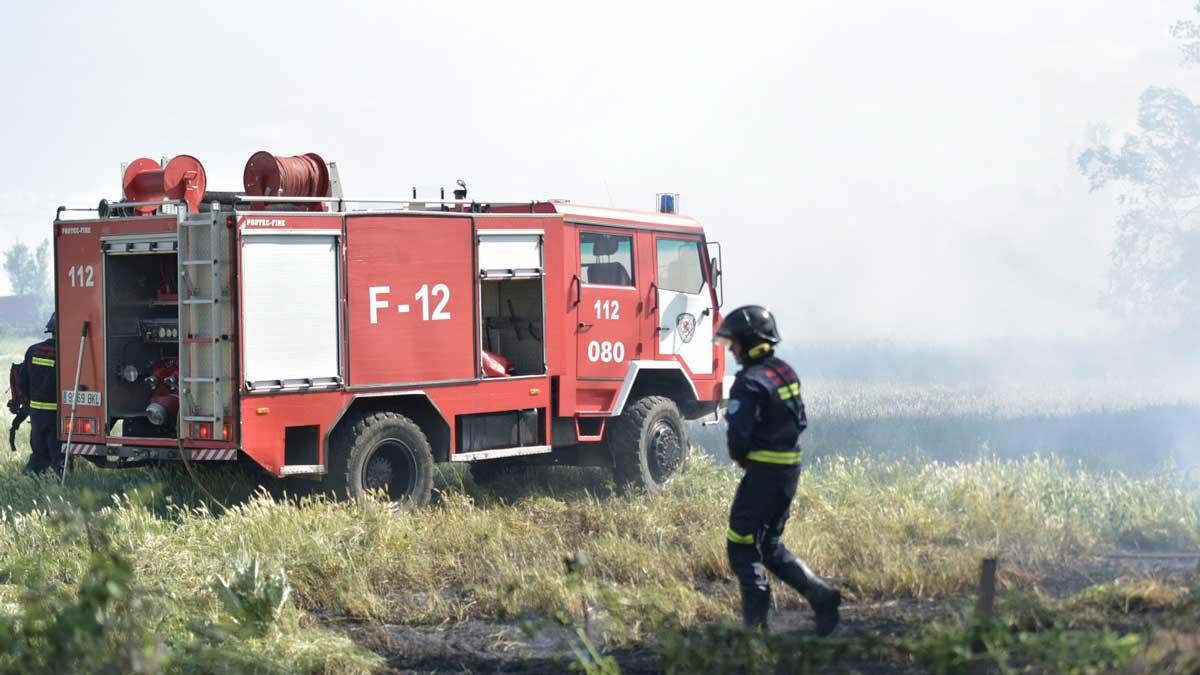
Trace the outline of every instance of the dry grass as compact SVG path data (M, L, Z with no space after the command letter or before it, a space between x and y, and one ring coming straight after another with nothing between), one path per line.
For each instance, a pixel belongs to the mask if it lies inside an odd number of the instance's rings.
M1153 612L1165 612L1183 606L1190 596L1189 588L1168 585L1155 579L1118 579L1110 582L1093 586L1071 597L1067 603L1067 608L1077 612L1091 610L1107 614L1135 614Z
M83 465L66 486L19 475L27 444L20 456L5 452L0 460L0 613L11 613L27 588L73 588L87 567L87 547L56 514L91 491L109 500L105 513L111 538L134 561L138 583L162 599L160 631L173 646L189 644L189 623L216 620L220 610L210 584L250 558L287 571L295 592L280 638L232 652L204 650L176 667L199 672L363 672L379 662L322 626L314 617L338 616L372 622L435 624L485 618L536 617L575 621L587 602L609 645L646 644L666 629L733 618L737 590L725 563L724 522L739 472L700 460L663 494L613 498L597 471L535 471L498 491L473 486L459 467L439 471L436 505L416 513L377 502L278 501L254 492L254 482L244 476L205 472L206 485L235 508L220 515L204 507L195 486L179 472L150 470L104 471ZM952 464L834 458L809 466L799 488L785 542L823 574L838 577L860 598L951 596L970 590L982 555L1004 557L1002 586L1029 580L1038 566L1117 549L1193 550L1200 545L1200 490L1195 478L1177 474L1135 477L1084 471L1051 458ZM1163 600L1157 589L1128 586L1094 591L1087 601L1109 608ZM592 560L583 589L564 570L563 558L581 550ZM154 492L149 500L125 497L137 490ZM800 602L791 592L776 595L783 604Z
M253 557L288 571L299 610L381 622L434 624L479 618L535 616L570 620L579 616L586 596L612 645L644 644L661 630L732 617L737 595L725 563L724 523L738 473L701 462L663 494L605 498L585 489L587 472L567 472L556 482L548 471L539 480L558 486L549 491L527 479L524 494L501 495L466 484L460 472L448 472L440 481L444 491L436 506L419 512L397 510L384 503L277 502L262 495L248 498L221 516L199 507L191 486L177 474L145 470L120 472L83 468L66 488L19 475L16 462L0 464L0 493L8 498L0 538L0 602L12 603L22 590L44 584L71 584L82 574L86 558L83 542L66 540L52 506L77 500L84 488L109 494L161 484L158 496L147 501L114 496L108 511L112 539L133 557L140 583L172 598L176 609L165 619L166 633L184 640L187 620L214 617L217 607L209 586L214 577ZM1071 471L1052 459L1019 462L985 462L957 466L834 460L810 468L802 481L785 541L823 573L843 579L861 597L950 595L970 589L980 556L993 554L1034 564L1137 544L1166 548L1200 546L1200 494L1182 478L1132 479ZM592 559L584 595L564 572L563 557L581 549ZM237 501L249 492L250 484L209 477L223 486L222 497ZM781 603L798 602L793 594L779 594Z

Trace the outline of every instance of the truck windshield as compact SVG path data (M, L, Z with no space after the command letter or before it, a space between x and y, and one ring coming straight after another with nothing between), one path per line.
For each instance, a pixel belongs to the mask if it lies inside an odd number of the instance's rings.
M698 242L694 241L660 238L657 243L658 284L661 289L691 294L699 293L705 284Z

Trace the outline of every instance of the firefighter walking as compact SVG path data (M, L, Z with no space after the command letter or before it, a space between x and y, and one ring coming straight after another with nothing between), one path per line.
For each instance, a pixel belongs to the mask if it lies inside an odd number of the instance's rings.
M727 441L730 456L745 472L734 497L727 534L727 554L741 587L743 618L746 627L766 630L770 598L768 570L803 596L814 609L817 635L826 636L838 626L841 593L820 578L780 542L800 477L802 453L798 441L807 424L799 379L789 365L774 355L774 348L781 340L772 315L768 309L753 305L735 308L718 327L714 341L730 349L741 367L729 396Z
M50 470L61 473L63 462L57 430L57 385L56 366L57 358L56 335L57 330L56 316L52 315L46 326L45 332L51 334L47 339L29 347L19 373L19 385L29 399L31 433L30 438L32 450L30 458L24 469L25 473L35 474Z

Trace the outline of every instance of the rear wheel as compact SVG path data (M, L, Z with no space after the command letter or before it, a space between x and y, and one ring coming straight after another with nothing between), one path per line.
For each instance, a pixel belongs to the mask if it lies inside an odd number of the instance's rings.
M390 500L407 502L415 506L423 506L429 503L432 484L432 452L427 438L418 426L408 418L392 412L378 412L363 416L352 424L341 428L331 449L329 483L339 497L361 498L381 490Z
M619 489L641 488L654 493L661 490L685 467L688 451L688 439L685 425L677 406L671 399L660 396L645 396L629 403L622 415L611 421L606 436L606 442L613 456L615 481Z

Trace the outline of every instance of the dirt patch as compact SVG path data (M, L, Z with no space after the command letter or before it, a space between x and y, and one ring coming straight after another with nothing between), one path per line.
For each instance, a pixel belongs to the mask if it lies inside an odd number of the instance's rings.
M424 626L345 624L331 627L343 630L353 641L387 658L388 672L409 674L482 673L528 674L566 671L573 658L573 634L566 628L543 628L530 632L522 624L477 620L454 625ZM655 673L661 670L657 655L649 648L611 652L620 664L624 673Z
M1108 554L1079 558L1068 564L1033 565L1022 569L1033 576L1039 589L1052 596L1063 597L1071 595L1091 586L1109 582L1119 578L1151 578L1182 585L1188 584L1200 570L1200 553L1165 553L1115 552Z
M343 632L360 645L386 657L390 673L434 674L453 673L502 673L527 674L565 671L575 656L573 649L579 644L572 629L537 621L528 622L480 620L434 626L384 625L342 621L330 618L322 621L329 628ZM1051 596L1066 597L1090 586L1119 578L1140 577L1180 582L1195 573L1200 554L1121 554L1083 559L1071 565L1048 565L1023 568L1020 576L1035 579L1039 589ZM970 596L937 599L898 598L884 601L849 602L843 605L843 622L836 635L838 639L865 640L913 637L933 623L949 620L971 604ZM771 614L771 632L809 636L813 630L812 613L786 590L780 603ZM875 655L851 653L837 672L864 673L924 673L919 664ZM661 673L662 662L652 644L640 648L610 651L626 674ZM1142 630L1149 626L1130 624L1124 630Z

